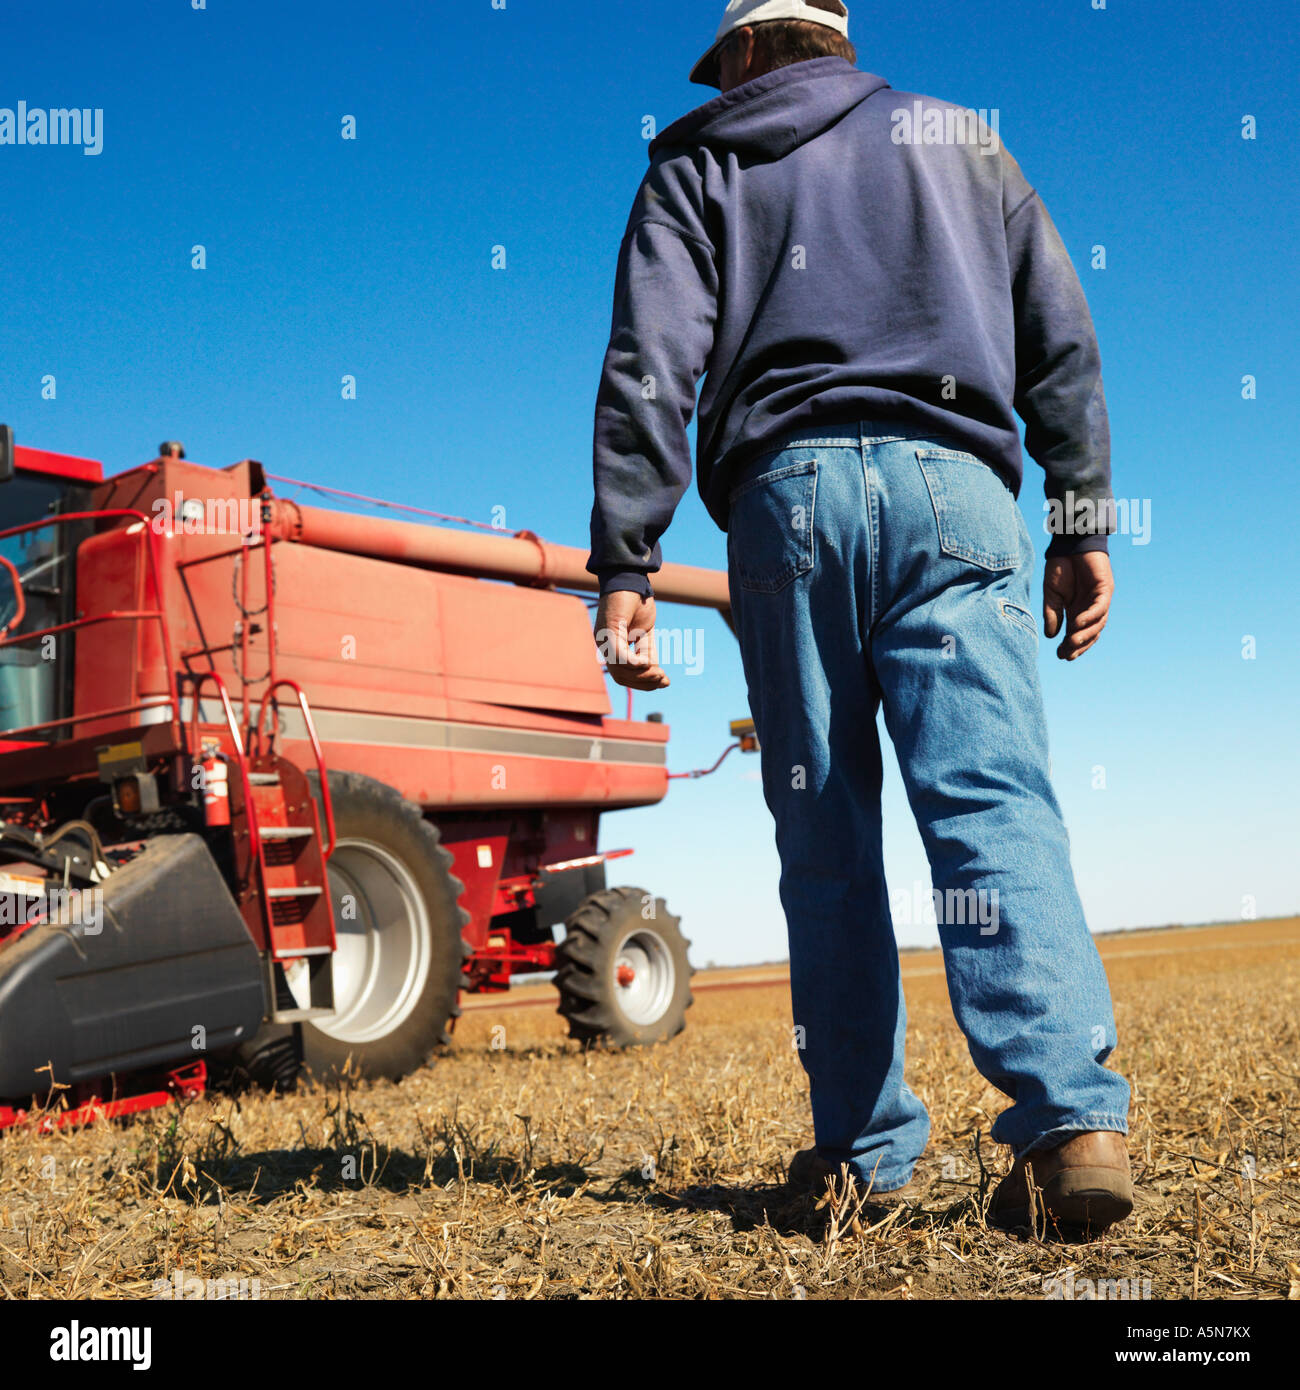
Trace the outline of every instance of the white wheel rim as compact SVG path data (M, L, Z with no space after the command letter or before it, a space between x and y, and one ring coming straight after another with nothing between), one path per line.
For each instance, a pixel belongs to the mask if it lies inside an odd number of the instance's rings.
M382 1039L404 1023L414 1010L428 980L431 952L431 927L423 896L406 866L381 846L362 839L341 839L330 858L328 874L337 941L333 964L335 1014L311 1021L320 1032L343 1043L364 1044ZM301 958L284 972L298 1007L309 1007L310 995L307 960Z
M622 1013L634 1025L643 1026L657 1023L668 1010L674 996L676 971L672 955L663 939L651 930L638 929L627 936L619 946L614 965L615 998Z

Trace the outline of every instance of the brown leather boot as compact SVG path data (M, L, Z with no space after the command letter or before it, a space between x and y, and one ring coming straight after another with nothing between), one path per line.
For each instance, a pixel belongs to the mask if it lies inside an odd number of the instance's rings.
M794 1190L820 1196L824 1192L828 1182L833 1179L838 1183L841 1178L841 1167L824 1158L814 1147L796 1152L789 1165L787 1173L787 1185ZM868 1191L867 1204L883 1207L907 1204L920 1198L923 1194L921 1182L915 1177L904 1187L884 1192ZM868 1185L860 1179L854 1178L859 1189L865 1189Z
M1096 1235L1131 1214L1134 1198L1125 1137L1117 1132L1080 1132L1052 1149L1040 1150L1019 1159L994 1191L987 1212L988 1223L1004 1229L1045 1227Z

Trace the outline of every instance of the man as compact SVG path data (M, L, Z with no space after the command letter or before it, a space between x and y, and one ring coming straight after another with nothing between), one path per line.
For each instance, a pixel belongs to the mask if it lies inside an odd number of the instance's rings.
M591 569L602 581L596 632L618 683L643 690L668 685L653 653L653 587L662 536L691 475L687 430L702 375L697 470L705 504L727 535L732 603L780 856L795 1022L810 1083L816 1147L795 1156L790 1182L814 1187L846 1167L874 1198L907 1199L930 1128L925 1106L903 1081L905 1013L882 859L877 711L881 705L929 858L951 1002L978 1071L1012 1099L991 1130L1015 1157L987 1212L993 1223L1099 1231L1130 1213L1126 1081L1103 1064L1117 1041L1108 984L1079 902L1049 765L1030 592L1034 547L1015 501L1023 473L1016 411L1031 455L1044 468L1052 532L1044 574L1043 627L1066 661L1088 652L1104 629L1113 587L1108 557L1109 437L1095 334L1075 271L1045 208L987 122L948 103L893 91L883 79L858 70L840 0L731 0L716 39L691 76L723 92L659 135L620 250L612 330L597 402Z

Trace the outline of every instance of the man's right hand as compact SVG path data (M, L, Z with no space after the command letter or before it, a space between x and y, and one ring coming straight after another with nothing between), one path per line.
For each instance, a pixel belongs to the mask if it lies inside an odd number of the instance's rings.
M1066 557L1048 557L1045 562L1043 614L1045 635L1051 640L1061 631L1063 617L1065 621L1065 636L1056 651L1060 659L1071 661L1080 656L1095 644L1106 624L1115 585L1108 555L1102 551L1092 551Z
M635 592L617 590L602 596L599 602L595 624L594 636L598 648L605 659L609 673L618 685L638 690L651 691L668 687L670 680L658 663L655 649L654 630L656 617L654 596L643 598Z

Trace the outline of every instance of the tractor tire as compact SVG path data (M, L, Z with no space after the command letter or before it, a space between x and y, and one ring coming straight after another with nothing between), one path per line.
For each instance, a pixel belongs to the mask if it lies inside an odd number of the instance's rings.
M663 899L653 899L653 913L647 917L642 906L651 902L651 896L640 888L623 886L592 893L566 921L566 938L557 950L559 962L555 981L560 993L559 1013L568 1021L570 1036L588 1045L604 1041L620 1047L648 1045L671 1038L684 1030L686 1010L693 1002L690 986L689 942L680 933L680 919L669 914Z
M288 1088L304 1070L319 1079L350 1070L364 1077L398 1080L427 1063L439 1045L449 1043L448 1023L460 1013L457 1002L467 948L462 932L471 918L458 903L464 885L451 873L452 855L441 846L439 830L393 788L360 774L330 771L329 780L337 841L327 868L338 944L334 959L334 1015L288 1024L268 1024L236 1054L234 1072L264 1086ZM288 984L297 1004L307 1004L306 981L288 972ZM319 806L319 778L311 772L308 777Z

